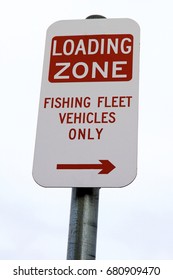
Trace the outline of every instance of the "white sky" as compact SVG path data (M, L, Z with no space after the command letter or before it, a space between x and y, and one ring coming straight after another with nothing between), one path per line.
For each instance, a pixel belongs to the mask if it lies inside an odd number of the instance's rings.
M0 153L1 157L0 166L0 176L1 180L0 191L0 259L66 259L71 193L71 189L45 189L38 186L32 178L32 168L40 90L44 50L46 30L50 24L56 21L66 19L83 19L92 14L100 14L110 18L131 18L137 21L141 28L140 75L139 132L138 167L138 174L136 180L126 188L120 189L101 189L100 194L99 217L97 248L97 259L173 259L173 182L173 158L173 111L172 107L173 101L173 54L172 50L173 40L173 30L172 1L145 0L141 1L131 0L117 1L113 0L101 1L95 0L79 1L52 1L24 1L20 0L12 1L6 0L1 4L0 15L1 42L0 47L0 74L1 78L0 89L0 110L1 128Z

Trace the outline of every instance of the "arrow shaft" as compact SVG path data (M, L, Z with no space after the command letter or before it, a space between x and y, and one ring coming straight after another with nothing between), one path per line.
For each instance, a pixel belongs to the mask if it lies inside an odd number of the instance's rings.
M102 164L57 164L57 169L100 169L102 168Z

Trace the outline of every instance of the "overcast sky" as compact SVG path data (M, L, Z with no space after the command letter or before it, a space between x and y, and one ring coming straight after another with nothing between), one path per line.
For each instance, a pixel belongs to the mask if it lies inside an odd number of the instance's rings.
M143 1L131 0L118 1L112 0L103 1L93 0L38 1L6 0L1 4L0 15L1 42L0 47L0 74L1 78L0 89L0 112L1 126L0 153L1 157L0 166L0 229L0 259L66 259L71 193L71 189L48 189L42 188L35 183L32 177L32 169L38 110L46 33L47 29L53 22L66 19L83 19L92 14L101 14L108 18L131 18L139 23L141 30L140 70L139 127L138 172L136 180L130 185L121 189L100 189L100 196L97 247L97 259L173 259L173 179L173 123L173 82L173 54L172 50L173 35L172 1L147 0Z

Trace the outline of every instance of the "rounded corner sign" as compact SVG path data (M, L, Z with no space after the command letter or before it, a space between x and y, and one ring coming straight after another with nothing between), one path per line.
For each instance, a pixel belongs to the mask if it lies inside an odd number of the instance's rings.
M34 160L33 171L33 177L38 184L47 187L122 187L131 183L136 176L137 164L137 149L139 70L139 25L132 20L126 19L95 19L91 20L77 20L57 22L50 26L47 33L40 100Z

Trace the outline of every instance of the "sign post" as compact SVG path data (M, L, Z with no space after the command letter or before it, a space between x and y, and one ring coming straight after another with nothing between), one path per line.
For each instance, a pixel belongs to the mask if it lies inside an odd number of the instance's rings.
M98 213L99 201L99 188L72 188L71 209L70 215L69 234L68 240L67 259L69 260L95 260L96 250L97 228Z
M69 232L68 243L67 256L67 260L95 260L96 256L96 247L98 218L99 200L99 188L72 188L71 208L70 217ZM90 168L96 169L101 167L95 164L94 166L92 165L85 166L81 164L80 168ZM106 18L99 15L88 16L87 20L88 19Z
M38 120L33 169L33 177L38 184L46 188L59 187L72 187L72 198L68 248L67 259L95 259L99 189L103 187L125 187L135 179L137 172L137 147L138 113L139 62L139 25L131 19L106 19L100 16L89 16L90 20L70 20L56 22L49 27L47 32Z

